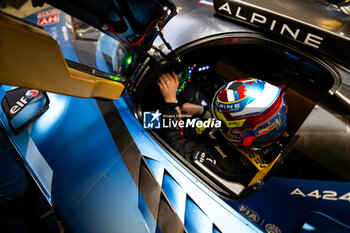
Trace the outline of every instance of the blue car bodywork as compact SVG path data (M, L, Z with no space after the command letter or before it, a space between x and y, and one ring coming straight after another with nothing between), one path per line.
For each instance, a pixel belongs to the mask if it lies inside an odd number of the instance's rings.
M72 232L218 232L349 232L350 182L290 178L279 176L272 176L264 187L252 196L240 201L234 201L219 195L199 180L180 163L145 130L135 116L133 100L125 94L116 101L109 101L71 97L52 93L48 93L50 101L49 109L24 131L17 135L12 132L4 112L0 111L1 124L47 199L50 202ZM81 63L72 42L72 35L67 32L66 13L60 12L60 21L42 27L58 41L65 59ZM118 42L104 36L100 36L94 52L96 68L112 74L116 68L107 64L103 54L110 56L113 65ZM2 85L0 89L1 98L14 87ZM38 23L38 13L26 18L29 22ZM198 5L198 8L208 8L212 6Z

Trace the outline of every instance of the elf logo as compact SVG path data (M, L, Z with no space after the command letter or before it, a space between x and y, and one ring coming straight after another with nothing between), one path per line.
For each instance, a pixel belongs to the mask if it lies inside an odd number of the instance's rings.
M17 113L28 104L28 99L30 99L37 96L38 95L38 91L36 90L28 90L25 95L26 96L23 96L17 101L15 105L11 107L10 112L13 115Z

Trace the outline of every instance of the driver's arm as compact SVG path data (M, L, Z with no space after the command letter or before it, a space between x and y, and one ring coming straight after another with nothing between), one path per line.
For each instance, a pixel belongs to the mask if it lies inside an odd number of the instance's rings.
M171 73L161 74L157 81L158 86L163 97L165 103L162 109L162 113L169 116L173 116L171 120L173 121L177 121L176 116L179 114L176 109L177 105L177 101L176 94L178 87L179 83L177 75L173 72ZM179 153L183 156L189 161L191 162L194 156L198 150L201 150L201 146L190 140L186 140L181 134L181 129L177 127L171 127L163 129L164 137L165 141Z
M160 75L158 79L158 85L165 102L166 103L177 103L176 94L179 84L178 76L173 72L171 73L165 73ZM203 107L203 106L190 103L184 103L180 108L182 114L187 115L195 116L196 115L202 115L208 110Z

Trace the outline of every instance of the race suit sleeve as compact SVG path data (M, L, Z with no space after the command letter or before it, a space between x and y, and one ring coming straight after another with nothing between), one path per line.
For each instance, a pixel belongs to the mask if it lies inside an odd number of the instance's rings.
M181 129L178 127L166 127L168 128L163 128L163 135L166 142L179 153L187 160L191 162L193 159L194 155L198 153L200 151L206 151L206 148L202 145L198 144L191 140L185 139L181 134ZM162 111L163 115L165 115L170 119L173 121L177 121L178 119L176 117L178 114L175 103L166 103L163 107Z

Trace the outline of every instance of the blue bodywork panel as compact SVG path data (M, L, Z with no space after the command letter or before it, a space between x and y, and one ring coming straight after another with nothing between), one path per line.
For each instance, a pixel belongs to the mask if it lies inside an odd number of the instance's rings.
M70 97L54 94L48 94L51 102L49 109L26 130L18 135L11 134L4 113L1 111L1 121L7 130L19 153L49 199L74 232L110 232L113 228L121 232L156 232L156 221L150 213L136 185L126 167L103 119L95 100ZM259 232L250 222L235 211L222 208L225 203L199 183L178 164L167 159L171 159L149 136L131 114L129 107L121 97L116 103L117 108L120 112L136 143L146 157L154 159L150 164L151 169L159 170L156 175L165 175L162 185L165 193L178 212L181 219L192 232L203 232L202 227L207 226L206 231L213 231L213 223L223 231L232 228L244 229L248 232ZM198 224L200 219L206 219L206 225ZM4 86L0 94L4 96ZM172 175L166 175L164 169Z

